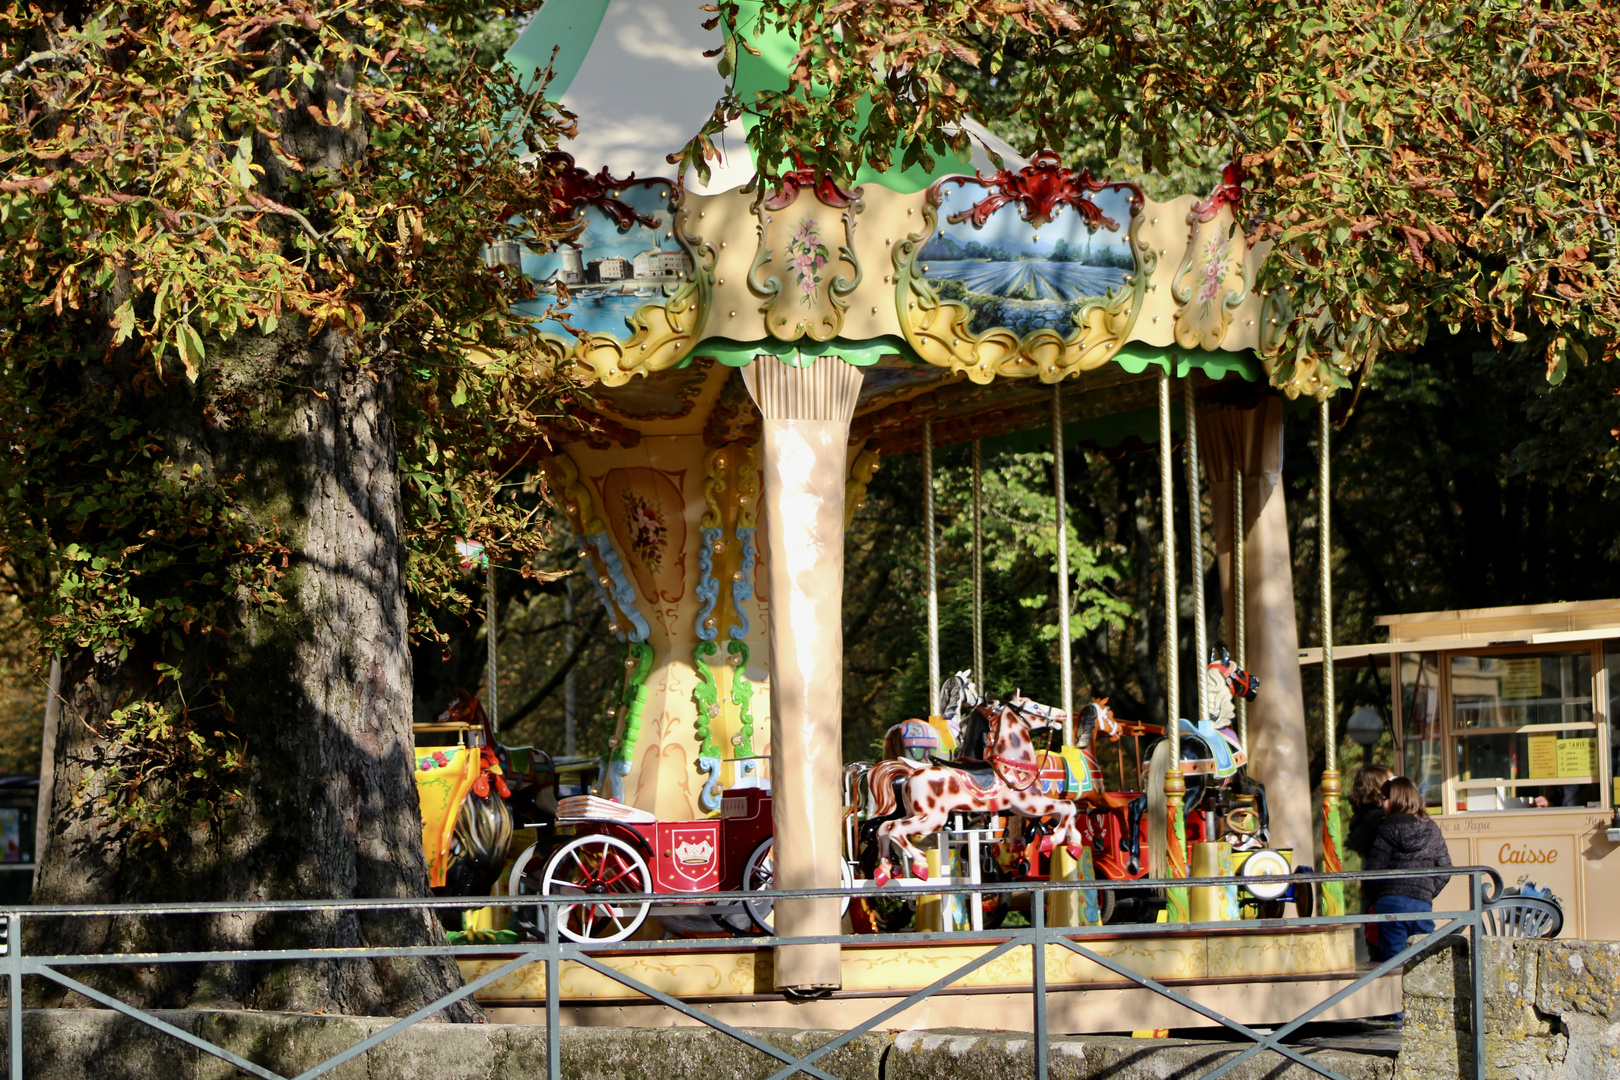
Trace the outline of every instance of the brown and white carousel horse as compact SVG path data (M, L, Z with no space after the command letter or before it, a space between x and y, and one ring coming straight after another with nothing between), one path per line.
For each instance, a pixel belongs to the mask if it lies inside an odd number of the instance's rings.
M1030 724L1016 708L988 700L975 708L975 719L987 722L985 745L989 747L982 761L937 762L929 764L903 758L883 761L869 773L869 786L876 803L874 817L887 817L896 813L895 786L901 789L908 815L884 821L877 829L878 861L873 878L880 887L893 877L889 848L896 843L910 859L914 875L925 880L928 875L926 855L911 842L912 838L933 833L944 827L953 813L990 814L1010 811L1028 819L1054 818L1053 841L1065 843L1071 855L1080 858L1083 837L1076 825L1077 805L1068 799L1050 797L1041 793L1038 761Z

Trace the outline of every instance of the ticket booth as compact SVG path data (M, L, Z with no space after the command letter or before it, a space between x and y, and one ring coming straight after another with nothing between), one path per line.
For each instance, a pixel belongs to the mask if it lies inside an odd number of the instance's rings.
M1553 890L1566 907L1565 937L1620 939L1620 862L1616 808L1620 803L1620 734L1615 717L1620 701L1620 599L1388 616L1375 620L1388 629L1389 642L1334 648L1335 664L1374 664L1390 673L1390 717L1396 741L1395 770L1415 780L1448 841L1454 864L1492 865L1510 886L1525 877ZM1459 883L1438 898L1436 908L1467 903ZM1301 664L1321 663L1320 650L1305 650Z

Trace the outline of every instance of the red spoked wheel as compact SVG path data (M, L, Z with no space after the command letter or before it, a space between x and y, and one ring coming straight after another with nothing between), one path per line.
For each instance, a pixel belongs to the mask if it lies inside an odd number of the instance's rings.
M548 910L555 912L560 936L578 942L610 942L628 939L646 920L650 906L648 902L626 902L620 898L651 893L651 877L645 860L633 846L621 838L606 834L590 834L568 841L551 856L538 880L538 893L547 897L578 898L578 903L559 904ZM518 879L523 866L515 867L514 879ZM533 879L524 873L523 880L525 885Z

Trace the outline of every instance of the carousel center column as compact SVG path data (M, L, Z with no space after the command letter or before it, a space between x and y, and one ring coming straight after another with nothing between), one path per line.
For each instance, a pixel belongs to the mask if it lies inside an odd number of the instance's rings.
M1296 864L1315 861L1311 790L1289 537L1282 481L1283 399L1270 395L1250 408L1220 405L1200 406L1197 419L1203 433L1203 457L1211 484L1213 519L1227 617L1240 599L1232 596L1233 483L1240 470L1244 483L1244 584L1247 624L1245 666L1261 680L1258 698L1248 706L1248 749L1251 774L1265 785L1270 812L1271 847L1292 847Z
M845 481L849 429L862 380L861 370L829 355L798 368L764 354L742 370L746 384L762 414L763 497L769 538L771 697L771 757L774 827L774 883L780 889L838 888L841 883L841 735L843 662L842 619ZM841 987L840 949L836 944L782 945L775 949L775 989L793 996L814 996ZM782 936L837 935L841 923L838 899L781 900L775 904L775 930Z

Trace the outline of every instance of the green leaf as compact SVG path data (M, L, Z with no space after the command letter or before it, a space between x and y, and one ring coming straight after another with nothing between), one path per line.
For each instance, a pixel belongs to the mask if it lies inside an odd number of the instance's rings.
M253 136L251 130L240 138L237 144L237 151L233 161L236 183L245 190L254 186L254 178L251 167L252 162Z
M189 323L183 323L176 329L175 342L188 379L194 383L198 378L200 367L205 355L201 338Z

